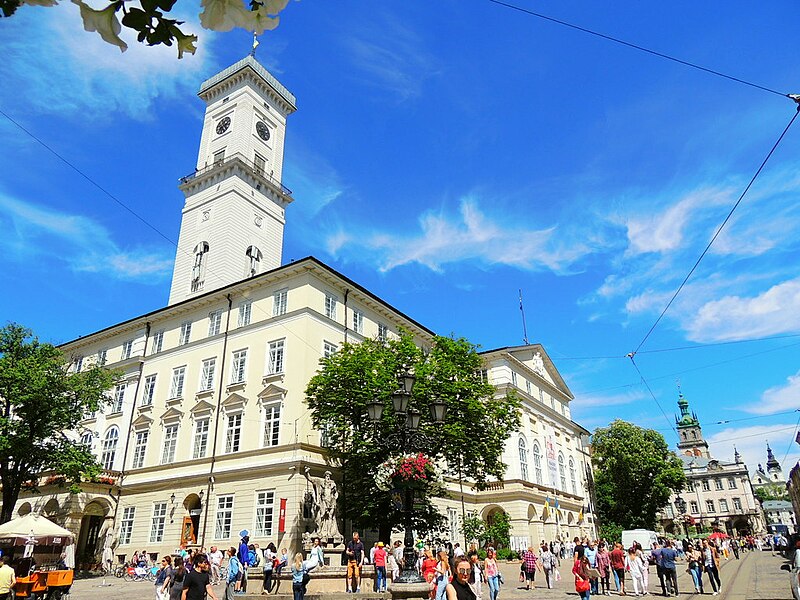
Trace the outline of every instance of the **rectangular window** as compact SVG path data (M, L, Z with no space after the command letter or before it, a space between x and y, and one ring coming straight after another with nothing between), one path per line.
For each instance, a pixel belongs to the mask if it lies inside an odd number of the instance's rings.
M193 444L193 459L205 458L208 445L209 426L210 420L206 418L197 420L195 424L195 428Z
M530 396L531 392L531 383L527 379L525 380L526 386L526 391Z
M111 413L122 412L123 407L124 399L126 388L126 384L122 384L115 387L114 397L111 408Z
M265 405L265 422L263 447L277 446L279 443L280 421L280 403Z
M240 447L242 418L242 413L228 416L226 432L226 453L231 453L239 451Z
M215 358L203 360L200 384L200 390L205 391L214 389L215 368Z
M379 341L383 342L387 341L388 335L388 326L383 323L378 323L378 332L377 337Z
M447 519L449 534L449 538L451 542L455 542L456 540L460 539L459 533L458 520L458 514L456 509L448 507L447 510Z
M126 360L130 358L132 354L133 340L128 340L122 343L122 353L121 360Z
M255 535L258 537L271 537L273 533L274 497L274 491L258 491L256 495Z
M477 371L478 377L481 383L485 384L488 383L488 370L486 369L481 369Z
M706 508L709 513L713 513L715 512L714 501L712 500L706 500Z
M256 152L254 156L254 169L257 174L263 175L264 173L266 162L265 158Z
M148 406L153 404L157 374L146 376L143 394L141 402L141 406Z
M151 354L156 354L162 351L163 345L164 331L162 330L154 333L153 336L151 348Z
M167 505L166 501L161 503L155 503L153 507L153 512L151 524L150 539L149 538L150 543L159 543L163 541L164 528L167 509Z
M233 352L231 379L231 383L241 383L245 381L247 356L247 349Z
M691 492L694 491L694 483L691 481L687 481L686 484L687 491Z
M728 504L726 499L722 499L719 501L720 511L720 512L725 513L729 512L728 511Z
M164 435L164 443L161 460L161 464L168 464L174 462L175 458L178 434L178 424L165 426Z
M338 349L337 345L327 341L324 341L323 350L323 355L325 359L335 354Z
M218 165L222 163L224 161L225 155L225 150L224 148L222 149L217 151L213 153L213 159L214 165Z
M517 385L517 373L513 371L511 373L511 379L512 385L516 387Z
M147 444L149 436L149 431L141 431L136 433L136 437L132 465L134 469L143 467L144 465Z
M698 514L699 512L699 507L697 502L695 501L691 501L690 504L690 512L693 514Z
M188 321L181 324L179 339L179 345L184 345L188 344L190 340L192 323Z
M268 358L267 373L270 374L284 373L284 340L275 340L277 341L270 342L268 346Z
M336 319L337 297L330 294L325 294L325 315L329 318L334 320Z
M211 337L219 334L221 329L221 325L222 311L220 310L209 313L209 325L208 336Z
M238 326L243 327L249 325L251 321L251 313L252 301L246 301L239 304L238 309Z
M287 289L276 291L273 297L273 316L279 316L284 314L287 312L288 300L288 291Z
M703 491L710 491L710 484L709 480L703 480L702 483L702 487Z
M77 356L79 357L74 358L73 362L74 366L74 372L80 372L82 369L83 361L83 357L81 356Z
M98 351L97 356L97 361L99 365L103 366L106 364L107 360L107 349L102 349Z
M674 518L674 511L671 505L667 505L665 508L665 516L670 519Z
M737 489L737 483L735 479L733 478L728 479L729 489Z
M125 507L123 511L118 540L119 545L125 545L129 544L131 540L135 513L135 507Z
M352 328L355 333L363 334L364 313L360 311L354 309L352 315Z
M723 482L721 479L715 479L714 481L715 485L715 489L719 491L724 489Z
M740 498L733 498L733 504L734 510L740 511L742 508Z
M230 538L232 521L233 505L234 498L233 495L227 495L225 496L219 496L217 500L217 507L215 523L215 539L220 540L226 540Z
M180 367L173 369L169 399L182 398L183 396L183 392L185 373L185 367Z

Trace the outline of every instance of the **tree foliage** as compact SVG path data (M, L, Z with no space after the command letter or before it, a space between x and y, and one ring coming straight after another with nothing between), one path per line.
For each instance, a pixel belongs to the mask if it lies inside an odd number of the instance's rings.
M151 46L176 44L179 60L185 52L195 54L198 35L184 33L180 27L185 22L168 17L178 0L113 0L97 10L82 0L71 0L78 6L85 30L89 32L97 32L107 43L118 46L123 53L129 45L119 36L123 28L136 32L137 41ZM277 27L279 20L278 14L287 6L289 0L202 0L203 9L199 16L202 27L217 31L229 31L235 27L259 34ZM0 0L0 16L11 17L22 6L52 7L58 4L58 0Z
M389 494L376 488L374 478L376 468L388 458L401 453L403 449L390 436L400 426L392 408L391 396L398 386L398 375L404 367L412 369L416 377L411 404L422 416L420 430L430 439L412 450L423 452L432 458L446 460L446 475L468 478L481 487L490 478L502 478L506 468L501 458L505 440L519 427L518 402L515 398L494 398L494 387L481 380L482 360L474 346L466 340L436 336L431 347L425 350L418 348L409 334L402 332L399 338L384 342L368 340L355 344L345 344L336 354L321 360L322 370L307 384L306 397L314 426L322 430L327 440L329 459L341 469L343 480L342 515L358 527L379 527L384 534L402 523L401 507ZM434 507L429 496L423 493L414 498L414 528L422 534L439 525L442 517ZM437 398L446 401L448 409L445 425L435 426L429 413L430 402ZM377 425L369 423L366 404L377 398L385 404L382 419Z
M775 500L788 500L788 494L784 485L776 484L768 484L754 489L754 495L761 504L766 501Z
M99 366L93 366L78 373L67 373L67 360L60 350L49 344L39 342L30 331L16 324L9 324L0 330L0 483L2 487L2 507L0 511L0 524L10 520L19 494L22 490L36 489L38 476L44 472L53 471L63 477L73 491L77 491L81 481L96 476L100 467L88 448L67 436L64 432L76 429L79 422L87 412L98 410L106 401L104 394L114 382L115 374Z
M626 529L638 528L655 529L657 513L668 501L673 491L679 491L684 487L685 479L681 459L672 452L661 434L653 430L642 428L621 420L616 420L606 427L596 429L592 437L592 446L597 510L601 523Z

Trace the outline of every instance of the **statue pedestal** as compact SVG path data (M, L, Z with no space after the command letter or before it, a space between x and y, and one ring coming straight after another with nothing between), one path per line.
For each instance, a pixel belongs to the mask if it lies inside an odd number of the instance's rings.
M411 599L428 598L430 593L430 588L428 583L397 583L392 583L389 588L392 598L392 600L402 600Z

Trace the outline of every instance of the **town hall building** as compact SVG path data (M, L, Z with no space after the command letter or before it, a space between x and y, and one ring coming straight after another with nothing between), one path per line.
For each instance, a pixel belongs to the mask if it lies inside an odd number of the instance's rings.
M40 512L76 533L78 562L91 563L108 543L120 559L144 548L154 555L172 552L180 545L229 547L246 528L254 541L300 551L303 535L315 527L305 503L311 481L328 471L324 432L313 429L304 396L307 383L319 368L319 362L346 343L371 338L385 340L406 329L420 346L429 342L435 333L313 256L281 265L283 232L293 196L282 180L286 121L296 109L296 98L251 55L201 83L199 94L206 107L197 165L178 185L185 198L168 306L97 331L61 346L76 371L98 362L122 373L105 410L85 415L75 436L93 450L105 474L75 496L45 480L38 495L21 495L14 513ZM508 466L505 478L479 491L470 487L438 502L453 541L463 541L459 529L464 514L477 514L485 519L501 509L511 517L513 544L519 547L550 539L596 534L589 490L592 482L587 431L571 419L572 393L542 346L533 344L483 351L485 376L500 398L513 391L523 404L520 430L510 433L502 459ZM344 535L349 523L338 523Z

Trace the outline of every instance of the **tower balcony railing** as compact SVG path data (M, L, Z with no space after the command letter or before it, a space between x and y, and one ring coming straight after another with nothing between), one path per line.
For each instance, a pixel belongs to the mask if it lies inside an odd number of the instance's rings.
M260 178L265 180L277 188L286 196L291 196L292 191L281 183L274 175L271 171L267 171L266 165L255 163L240 153L236 153L215 161L179 179L180 184L186 184L225 165L229 165L234 162L241 163L242 168L251 172Z

